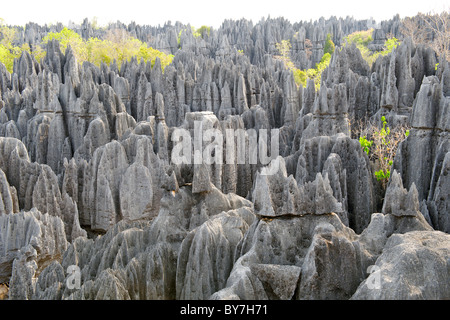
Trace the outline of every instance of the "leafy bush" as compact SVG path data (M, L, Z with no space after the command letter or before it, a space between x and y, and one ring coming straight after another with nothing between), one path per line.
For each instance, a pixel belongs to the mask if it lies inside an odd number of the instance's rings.
M16 47L11 44L15 34L8 28L2 25L0 31L4 35L0 43L0 62L4 63L8 71L12 74L14 59L20 57L23 51L29 51L39 63L46 53L43 49L49 41L56 40L60 43L60 47L63 53L70 45L77 60L81 65L83 61L88 61L98 66L104 63L108 65L116 61L119 67L123 62L128 61L133 57L137 57L138 60L151 61L152 67L157 57L159 57L163 71L165 67L172 62L173 55L168 55L162 52L147 46L148 45L131 36L125 30L119 30L109 31L103 40L96 38L91 38L87 40L83 40L79 34L72 30L65 27L59 32L54 32L48 33L42 40L42 44L31 48L26 43L21 47Z
M327 34L327 37L324 46L324 54L330 54L330 55L334 53L335 49L335 45L331 38L332 36L331 34Z
M399 44L399 40L394 37L387 39L384 44L384 51L381 52L385 54L386 54L393 51L398 45Z
M5 26L2 19L0 19L0 60L5 66L8 72L12 73L13 69L14 59L19 57L21 53L21 48L13 45L14 40L16 35L16 30L12 28Z
M399 44L399 40L394 37L387 39L384 44L384 49L381 51L373 53L368 48L369 43L373 41L372 35L373 29L368 30L355 32L351 34L344 38L344 45L353 43L360 51L362 56L370 66L374 63L379 56L384 56L388 54L394 50Z
M376 61L379 56L384 56L388 54L394 50L399 44L399 40L394 37L386 40L384 44L384 49L381 51L371 54L372 53L364 54L363 56L369 64L370 65L371 65Z
M161 61L161 65L163 69L172 62L173 55L168 55L162 52L147 46L146 44L131 36L123 30L109 31L103 41L97 38L91 38L84 44L85 48L80 49L87 54L87 61L99 66L102 62L109 65L111 63L115 60L119 67L124 61L129 61L132 57L136 57L138 61L142 59L146 62L151 61L153 67L157 56Z
M279 43L276 43L275 47L279 53L279 56L275 56L275 58L282 60L286 66L288 68L292 70L294 67L294 65L290 58L290 51L292 47L292 46L289 40L283 40Z
M392 130L388 125L386 119L383 115L381 118L382 123L382 127L380 128L371 123L365 124L360 124L359 128L355 128L360 136L359 139L360 144L364 152L368 155L370 160L374 163L376 170L374 174L377 180L381 182L383 188L385 188L390 177L390 171L399 143L409 135L409 130L404 126L398 126Z
M373 145L373 141L371 141L367 140L366 136L363 136L359 138L359 141L364 152L368 155L369 155L369 151L371 146Z
M301 70L295 67L289 56L291 48L291 44L289 40L283 40L275 45L280 54L279 56L275 56L275 58L283 61L286 67L292 71L294 76L295 81L298 86L303 85L301 86L306 87L307 81L308 78L314 80L316 90L320 89L321 77L322 72L327 68L331 60L331 54L328 52L324 54L320 62L316 64L315 68L311 68L306 70Z
M84 40L82 38L79 34L72 30L65 27L59 32L52 32L47 34L42 40L42 45L46 45L49 41L56 40L59 42L61 51L64 52L68 46L71 46L75 53L78 60L87 60L87 52Z
M210 34L210 31L211 27L203 25L204 26L202 26L196 30L196 33L203 37L205 32L206 32L206 33L209 38Z
M301 85L304 87L306 87L308 76L305 71L296 68L293 70L294 79L296 83L298 86Z
M23 52L26 51L30 53L39 63L45 55L45 51L39 46L34 46L32 48L26 43L19 47L14 45L15 39L16 41L17 30L13 28L8 27L4 24L4 20L0 18L0 62L4 64L8 72L12 73L13 71L14 60L20 57Z
M348 36L344 38L344 43L349 43L349 44L353 43L358 47L367 47L369 43L373 41L372 35L374 29L372 28L364 31L358 31L348 35Z
M315 71L316 69L316 74L314 78L313 78L315 82L315 87L318 89L320 89L321 77L323 71L327 68L330 63L331 59L331 54L329 53L325 53L322 58L321 60L316 66Z
M139 53L135 56L139 59L143 58L145 62L151 61L151 66L153 67L157 57L160 59L162 69L164 72L164 68L171 63L174 57L175 56L170 54L168 55L144 44L142 44L139 49Z
M0 44L0 62L2 62L5 66L8 71L8 72L12 73L14 60L17 56L14 52L13 50L2 44Z

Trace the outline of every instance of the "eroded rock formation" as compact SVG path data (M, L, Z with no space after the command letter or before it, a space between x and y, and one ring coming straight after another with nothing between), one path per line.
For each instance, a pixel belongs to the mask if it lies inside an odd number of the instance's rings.
M244 19L224 21L221 27L195 38L190 28L178 23L155 27L116 23L109 28L127 29L132 35L156 48L175 55L172 63L163 70L159 59L146 63L131 59L119 67L114 63L98 67L87 62L79 63L70 47L63 53L56 41L49 42L46 56L40 64L27 52L16 61L11 75L0 62L0 283L9 283L9 299L440 299L449 299L449 195L450 65L429 48L405 39L398 48L369 66L355 46L337 48L317 90L310 79L305 88L296 85L292 72L276 59L276 43L284 39L292 41L291 59L296 66L306 70L320 61L327 32L339 47L347 34L367 28L373 22L334 18L292 24L283 18L267 19L254 24ZM367 119L378 120L383 114L392 126L403 124L411 126L409 136L400 144L386 191L381 196L370 160L352 134L351 122ZM39 43L47 32L62 30L62 24L47 27L29 23L20 34L19 42ZM399 35L399 17L385 22L374 33L372 50L378 50L387 32ZM86 21L73 28L84 38L105 36ZM174 161L173 152L185 151L182 163ZM189 142L187 151L180 149L180 135ZM200 153L215 160L195 162ZM279 141L278 150L271 150L272 141Z

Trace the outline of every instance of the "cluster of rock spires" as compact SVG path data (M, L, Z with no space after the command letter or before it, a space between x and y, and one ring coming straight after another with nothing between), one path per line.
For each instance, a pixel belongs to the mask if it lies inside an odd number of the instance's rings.
M148 43L175 54L174 62L162 71L159 59L153 65L133 59L121 66L78 63L70 47L63 54L57 42L49 42L46 57L40 64L26 52L15 62L12 75L0 63L0 283L9 283L9 299L449 299L450 213L450 144L450 65L430 49L406 39L398 48L369 67L354 45L336 49L318 91L310 80L305 88L296 86L292 73L273 57L276 41L292 39L295 64L305 68L315 64L322 57L325 34L331 33L336 44L353 31L367 29L369 21L334 19L292 24L282 18L264 20L255 25L245 20L224 22L221 27L205 37L195 38L190 29L179 24L156 27L115 24L141 39L153 38ZM270 164L174 164L171 157L174 130L183 129L194 135L195 121L203 123L203 129L240 130L279 129L280 150ZM384 114L391 125L410 124L410 134L400 145L386 192L380 196L369 159L356 139L352 139L350 120L378 119ZM31 44L40 40L50 28L28 24L22 34L23 40ZM382 24L375 39L398 29L398 18ZM72 265L79 267L79 286L70 286ZM85 37L93 36L95 32L86 20L78 31ZM306 57L304 39L312 39L312 56ZM182 29L179 49L176 37Z

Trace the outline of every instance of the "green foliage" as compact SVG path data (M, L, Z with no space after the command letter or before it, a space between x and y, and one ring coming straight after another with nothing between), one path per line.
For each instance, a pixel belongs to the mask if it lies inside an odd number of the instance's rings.
M7 27L4 23L3 19L0 19L0 60L5 66L8 72L12 73L13 69L14 59L19 57L21 53L21 48L13 45L14 40L16 35L16 31L12 28Z
M276 57L283 61L287 68L291 69L291 71L294 67L294 65L289 56L292 46L289 40L282 40L281 42L276 44L275 46L278 51L280 55Z
M304 70L294 69L294 78L297 84L306 87L307 79L311 79L315 81L314 82L316 90L320 90L321 78L322 72L327 68L331 60L331 56L330 53L325 53L322 58L320 62L316 64L315 68L308 69L303 71Z
M390 176L390 168L393 164L393 160L386 156L384 156L378 159L381 163L381 167L383 167L378 171L375 172L375 175L378 181L384 180L388 180ZM390 128L388 127L387 126L387 122L385 117L383 116L381 119L383 124L381 130L377 132L376 130L375 135L376 136L378 136L381 143L383 147L389 147L389 145L392 142L388 140L390 132Z
M321 77L323 71L327 68L330 63L331 59L331 54L329 53L325 53L322 58L320 62L316 65L316 69L315 67L316 73L314 79L315 83L315 87L318 89L320 89Z
M375 170L374 174L378 181L388 181L390 177L390 170L388 169L386 169L386 172L382 170L376 171Z
M197 29L193 26L191 26L191 31L194 37L197 38L204 37L205 33L209 38L210 35L211 27L204 25L201 26L201 27ZM188 29L184 29L180 30L178 35L177 40L178 45L180 45L180 41L182 32L184 32Z
M12 74L14 59L20 57L23 51L29 51L39 63L46 53L42 48L51 40L56 40L60 43L60 47L63 53L69 45L72 49L77 60L81 65L83 61L88 61L98 66L104 63L108 65L115 60L119 67L124 61L128 61L135 56L138 60L151 61L152 67L157 57L160 59L163 72L165 67L171 63L173 59L173 55L169 55L148 46L144 43L123 31L112 31L107 34L105 39L91 38L85 41L81 37L78 33L66 27L60 32L53 32L46 35L42 40L41 46L35 46L32 50L27 43L20 47L15 47L11 44L12 34L8 28L1 26L1 33L8 35L0 40L0 62L4 63L8 71Z
M331 38L332 36L331 34L327 34L327 36L324 47L324 54L330 54L330 55L334 53L335 49L335 45Z
M74 31L65 27L59 32L52 32L47 34L42 40L42 45L46 45L49 41L56 40L59 42L61 51L64 53L68 46L72 48L76 57L78 61L83 61L88 60L88 54L86 44L80 35Z
M13 28L10 28L5 25L3 19L0 19L0 43L4 45L10 44L15 40L17 31Z
M200 38L201 36L201 34L194 28L196 27L191 26L191 30L194 37L196 38Z
M297 85L301 85L304 87L306 87L308 76L305 71L295 68L293 71L294 79Z
M51 32L46 35L42 40L42 44L45 44L52 40L57 40L60 44L61 49L64 51L69 44L77 42L82 43L83 41L80 35L74 31L65 27L59 32Z
M359 140L360 144L363 149L364 152L368 155L369 155L369 151L371 146L373 145L373 141L367 140L366 136L362 136L364 137L360 137Z
M46 52L41 46L37 45L32 48L29 47L26 43L23 47L25 46L24 50L26 50L31 53L36 60L40 63L45 56L46 54Z
M142 58L145 61L151 61L151 66L153 67L155 63L157 57L159 58L161 63L162 71L164 71L164 68L171 63L174 57L175 56L170 54L168 55L144 44L141 44L138 54L136 54L137 58L140 59Z
M2 62L5 66L8 71L8 72L12 73L13 68L13 64L15 56L7 47L1 44L0 45L0 62Z
M368 30L355 32L351 34L344 38L344 45L353 43L360 51L362 56L370 66L374 63L379 56L384 56L388 54L394 50L399 44L399 40L394 37L387 39L384 44L384 49L378 52L372 53L368 48L369 43L373 41L372 37L373 29Z
M7 27L4 23L4 20L0 18L0 62L4 64L8 72L12 73L13 71L14 60L20 57L24 51L29 52L39 63L45 55L45 51L39 46L35 46L32 48L26 43L19 47L13 44L16 39L17 31L16 29Z
M349 44L353 43L358 47L367 47L369 43L373 41L372 35L373 33L373 29L369 29L369 30L362 31L358 31L351 34L344 38L344 43L349 43Z
M114 61L120 66L123 62L128 61L133 57L135 57L139 60L143 59L145 62L150 61L153 67L157 56L161 61L161 65L163 69L172 62L173 55L168 55L162 52L147 46L146 44L137 39L130 36L126 33L120 32L113 32L107 35L105 40L101 40L97 38L91 38L86 42L84 44L85 48L81 48L82 52L86 52L88 56L86 60L98 66L104 63L108 65Z
M185 30L180 30L177 37L177 43L179 49L180 47L181 37L181 33Z
M113 62L114 58L112 56L112 51L113 43L108 40L101 40L97 38L91 38L87 41L86 48L87 48L88 60L92 63L96 65L101 65L102 62L108 65Z
M204 26L202 26L196 30L196 34L198 34L203 37L205 33L205 31L208 37L210 36L210 31L211 27L203 25Z
M384 48L386 48L382 52L384 55L388 53L393 51L399 44L399 40L394 37L387 39L384 44Z
M393 164L393 162L399 143L409 135L409 130L400 126L392 130L388 125L386 118L383 116L381 117L382 125L381 129L380 129L372 125L367 126L363 131L365 134L360 136L359 141L364 152L368 155L370 160L373 161L377 169L374 174L377 180L381 182L383 188L385 188L390 177L391 168Z
M204 37L205 33L206 33L209 38L210 34L211 27L204 25L197 29L195 27L191 26L191 31L194 37L197 38ZM182 32L186 32L187 29L183 29L178 32L177 42L179 48L180 46L181 36Z
M327 68L331 60L331 54L328 52L324 54L320 62L313 68L305 70L301 70L295 67L289 56L291 48L291 44L289 40L282 40L281 42L276 44L276 48L281 55L274 57L281 60L282 60L288 69L292 70L295 82L298 86L301 85L306 88L308 78L314 80L316 90L320 89L321 77L322 72Z

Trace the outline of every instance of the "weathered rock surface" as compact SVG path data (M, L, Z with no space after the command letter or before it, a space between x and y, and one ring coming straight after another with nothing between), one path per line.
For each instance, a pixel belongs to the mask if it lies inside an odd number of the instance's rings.
M32 275L28 278L30 281L35 272L39 273L52 261L60 258L64 253L68 245L65 234L63 221L58 217L51 216L48 214L43 214L34 208L31 211L25 212L6 214L0 216L0 224L1 228L0 237L0 282L8 282L11 275L14 275L13 268L14 262L26 268L26 264L33 264L35 269ZM26 281L16 280L18 286L24 285L28 285ZM25 298L29 298L29 296L19 294L19 297Z
M219 214L208 220L200 226L189 233L183 240L178 257L177 266L177 299L207 299L210 295L224 287L234 263L237 246L244 236L249 226L253 222L254 214L250 208L243 207L238 209ZM198 283L200 274L200 279L201 283Z
M449 163L449 115L450 97L442 92L442 85L436 76L425 77L415 100L411 117L411 126L410 135L401 144L394 163L394 168L400 173L406 187L410 187L413 183L417 189L419 202L423 203L421 211L429 212L431 224L435 229L448 232L450 227L448 217L449 209L449 194L447 174Z
M351 299L357 300L425 300L448 299L450 292L448 279L449 275L448 258L450 254L449 249L450 235L437 231L416 231L403 234L396 234L390 237L384 248L383 252L374 264L377 268L358 288Z

